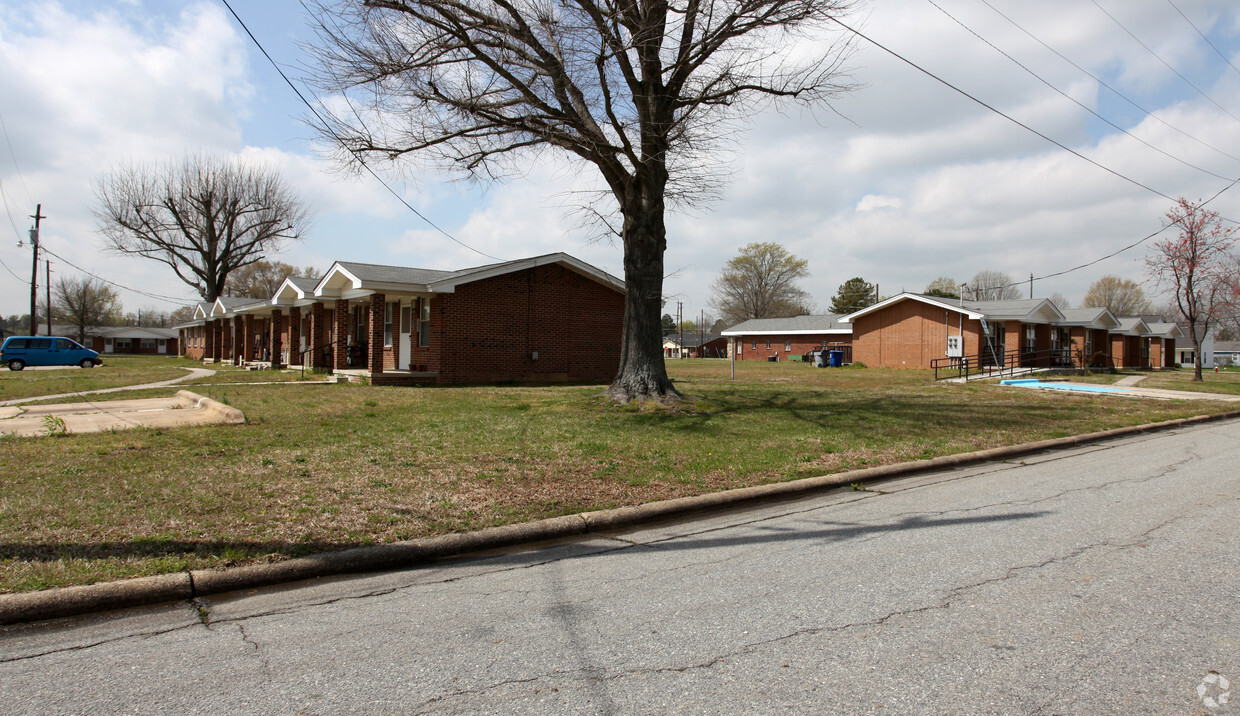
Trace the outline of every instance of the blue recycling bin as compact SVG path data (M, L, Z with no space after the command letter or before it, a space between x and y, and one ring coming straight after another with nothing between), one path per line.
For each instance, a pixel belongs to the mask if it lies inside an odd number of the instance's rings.
M831 367L842 367L844 351L840 350L832 350L828 351L829 365Z

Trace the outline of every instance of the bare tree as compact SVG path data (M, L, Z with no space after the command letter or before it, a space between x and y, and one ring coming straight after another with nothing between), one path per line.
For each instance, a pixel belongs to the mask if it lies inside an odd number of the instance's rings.
M1054 292L1046 299L1061 310L1063 310L1071 308L1071 301L1064 295L1058 292Z
M551 147L599 171L620 221L614 229L623 242L626 298L620 367L608 393L615 401L678 396L666 374L660 337L667 203L686 205L716 194L722 173L713 170L714 150L732 134L728 122L751 115L761 103L783 100L812 105L850 89L840 78L847 44L813 48L791 45L829 27L848 8L846 0L682 0L646 2L607 0L369 0L364 2L311 0L320 25L319 86L344 95L356 112L350 120L329 119L321 130L353 158L371 154L396 159L412 157L483 180L521 173L543 148Z
M111 322L119 317L121 306L118 295L101 280L89 276L58 278L53 289L53 301L52 312L53 318L59 322L71 325L77 328L78 342L85 343L86 328L104 325Z
M712 288L711 307L720 312L730 326L755 318L771 318L801 315L809 312L809 294L800 288L796 282L808 275L808 262L795 256L776 243L751 243L742 248L738 256L728 261Z
M268 298L274 295L286 277L300 277L315 278L321 274L312 267L298 268L284 262L261 260L242 267L231 274L228 281L227 288L232 295L256 298Z
M1151 303L1145 296L1143 289L1134 281L1113 276L1104 276L1091 285L1083 301L1083 306L1092 307L1105 307L1118 316L1132 316L1150 313L1152 309Z
M944 276L940 276L926 286L924 293L926 295L954 299L960 298L960 284L952 278Z
M160 165L131 165L95 182L96 219L112 251L141 256L167 264L183 282L193 287L205 301L213 301L223 293L229 273L263 258L265 252L274 251L286 240L299 238L298 232L307 223L307 208L273 170L208 155L192 155Z
M1145 261L1150 274L1169 290L1178 314L1187 328L1195 353L1194 383L1203 381L1201 344L1216 321L1237 304L1237 277L1229 271L1235 264L1231 249L1236 240L1237 228L1224 225L1218 214L1181 197L1174 208L1166 214L1164 224L1179 229L1179 235L1156 243Z
M978 271L967 285L966 292L966 297L979 301L1012 300L1019 299L1022 295L1018 286L1006 272L993 270Z

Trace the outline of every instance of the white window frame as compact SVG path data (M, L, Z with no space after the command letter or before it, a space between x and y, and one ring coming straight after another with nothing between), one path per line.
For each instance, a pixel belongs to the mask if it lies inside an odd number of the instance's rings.
M384 347L391 347L393 343L393 302L385 302L384 315L384 324L383 343Z

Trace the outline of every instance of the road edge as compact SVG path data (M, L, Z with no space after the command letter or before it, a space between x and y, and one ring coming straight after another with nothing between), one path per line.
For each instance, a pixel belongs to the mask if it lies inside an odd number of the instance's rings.
M22 623L174 601L329 576L416 567L449 557L606 531L768 500L793 498L846 485L972 465L1144 433L1240 418L1240 410L1218 414L1197 416L871 468L593 512L588 512L481 530L319 554L272 563L221 569L206 569L31 592L0 594L0 625Z

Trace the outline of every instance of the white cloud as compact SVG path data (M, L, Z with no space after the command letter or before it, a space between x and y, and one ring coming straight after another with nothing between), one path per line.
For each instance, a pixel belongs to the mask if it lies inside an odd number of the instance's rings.
M863 197L856 205L856 211L861 212L868 212L885 209L898 209L903 207L904 203L899 197L869 194Z

